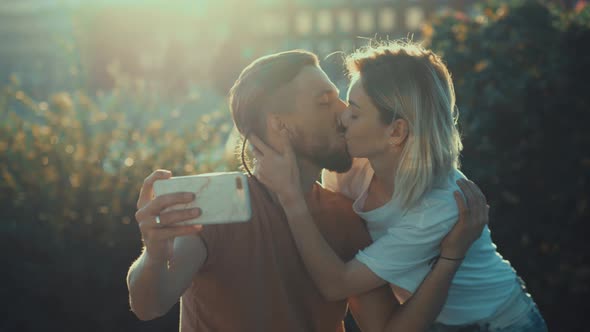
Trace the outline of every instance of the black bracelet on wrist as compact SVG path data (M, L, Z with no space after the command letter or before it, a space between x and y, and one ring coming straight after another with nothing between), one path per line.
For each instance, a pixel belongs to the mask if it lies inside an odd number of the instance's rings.
M432 267L430 268L434 267L434 266L439 259L443 259L453 261L462 261L465 257L458 258L444 257L446 256L437 255L430 260L428 264L429 265Z
M442 256L437 257L440 259L444 259L454 261L461 261L466 257L457 258L453 258Z

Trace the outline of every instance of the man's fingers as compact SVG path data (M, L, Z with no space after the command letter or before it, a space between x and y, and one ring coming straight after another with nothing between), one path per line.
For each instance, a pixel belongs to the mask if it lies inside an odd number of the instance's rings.
M484 195L480 189L473 181L469 180L467 183L467 186L471 192L474 197L473 205L471 205L476 212L478 216L477 221L481 223L487 223L488 215L487 201Z
M153 172L145 179L140 191L139 197L137 203L137 208L140 209L146 205L151 199L153 194L153 183L157 180L170 178L172 175L171 171L160 169Z
M191 192L181 192L177 193L174 193L162 195L156 198L149 203L146 207L148 214L152 216L160 215L164 209L177 204L186 204L192 202L195 198L195 194Z
M194 208L192 209L187 209L170 211L164 212L160 214L160 219L161 225L172 225L179 222L194 219L200 216L202 212L200 208Z
M202 225L192 225L190 226L183 226L167 227L163 228L153 229L151 236L153 240L161 240L172 239L177 237L200 232L202 229Z
M463 179L461 179L457 181L457 183L461 190L465 198L465 202L468 209L472 210L475 204L476 197L475 197L473 192L466 181Z
M257 149L264 155L270 155L274 153L274 151L268 146L257 136L253 134L249 136L249 139L252 145Z
M478 206L482 207L482 208L487 204L487 200L485 196L479 187L473 181L469 180L469 186L472 190L476 196L478 200Z
M465 221L467 217L467 211L468 213L467 207L464 201L463 197L459 191L455 191L454 193L454 197L459 211L459 222L465 222Z

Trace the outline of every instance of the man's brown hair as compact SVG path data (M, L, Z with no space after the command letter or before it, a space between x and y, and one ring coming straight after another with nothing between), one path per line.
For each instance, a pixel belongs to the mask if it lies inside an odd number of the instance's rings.
M264 56L255 60L242 71L229 93L229 105L233 120L242 137L243 141L241 152L242 163L247 172L251 173L245 161L245 146L248 135L253 133L264 139L265 135L265 116L270 111L288 111L290 107L285 107L285 99L289 97L289 93L279 90L293 80L305 66L319 66L319 61L316 55L310 52L302 50L293 50Z

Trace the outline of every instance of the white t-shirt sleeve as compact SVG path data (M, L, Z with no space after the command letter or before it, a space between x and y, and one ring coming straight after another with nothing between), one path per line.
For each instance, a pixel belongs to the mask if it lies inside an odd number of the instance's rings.
M370 173L370 165L367 159L361 158L355 158L351 168L348 172L342 173L338 173L324 169L322 172L322 184L324 188L332 191L341 193L351 199L356 200L360 195L364 189L363 186Z
M404 215L401 220L389 228L386 234L381 237L370 246L358 252L355 258L364 264L381 278L395 285L414 293L431 269L429 263L433 257L439 255L441 241L457 220L458 210L454 201L449 200L426 201L418 207L413 209Z
M323 186L323 187L329 190L336 192L340 192L339 181L338 179L340 174L335 172L324 169L323 171L322 169L321 182Z

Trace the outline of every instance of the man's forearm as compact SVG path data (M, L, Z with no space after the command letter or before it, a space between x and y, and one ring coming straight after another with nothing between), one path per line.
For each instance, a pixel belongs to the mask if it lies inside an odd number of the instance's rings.
M460 266L460 262L440 259L436 264L410 299L395 310L385 330L388 331L426 331L439 314L445 304L450 286L456 272Z
M131 310L142 320L150 320L163 315L169 307L167 299L163 299L165 292L162 291L161 286L166 284L166 278L168 270L167 262L158 262L150 259L145 250L137 260L133 263L128 272L127 281L129 292Z

